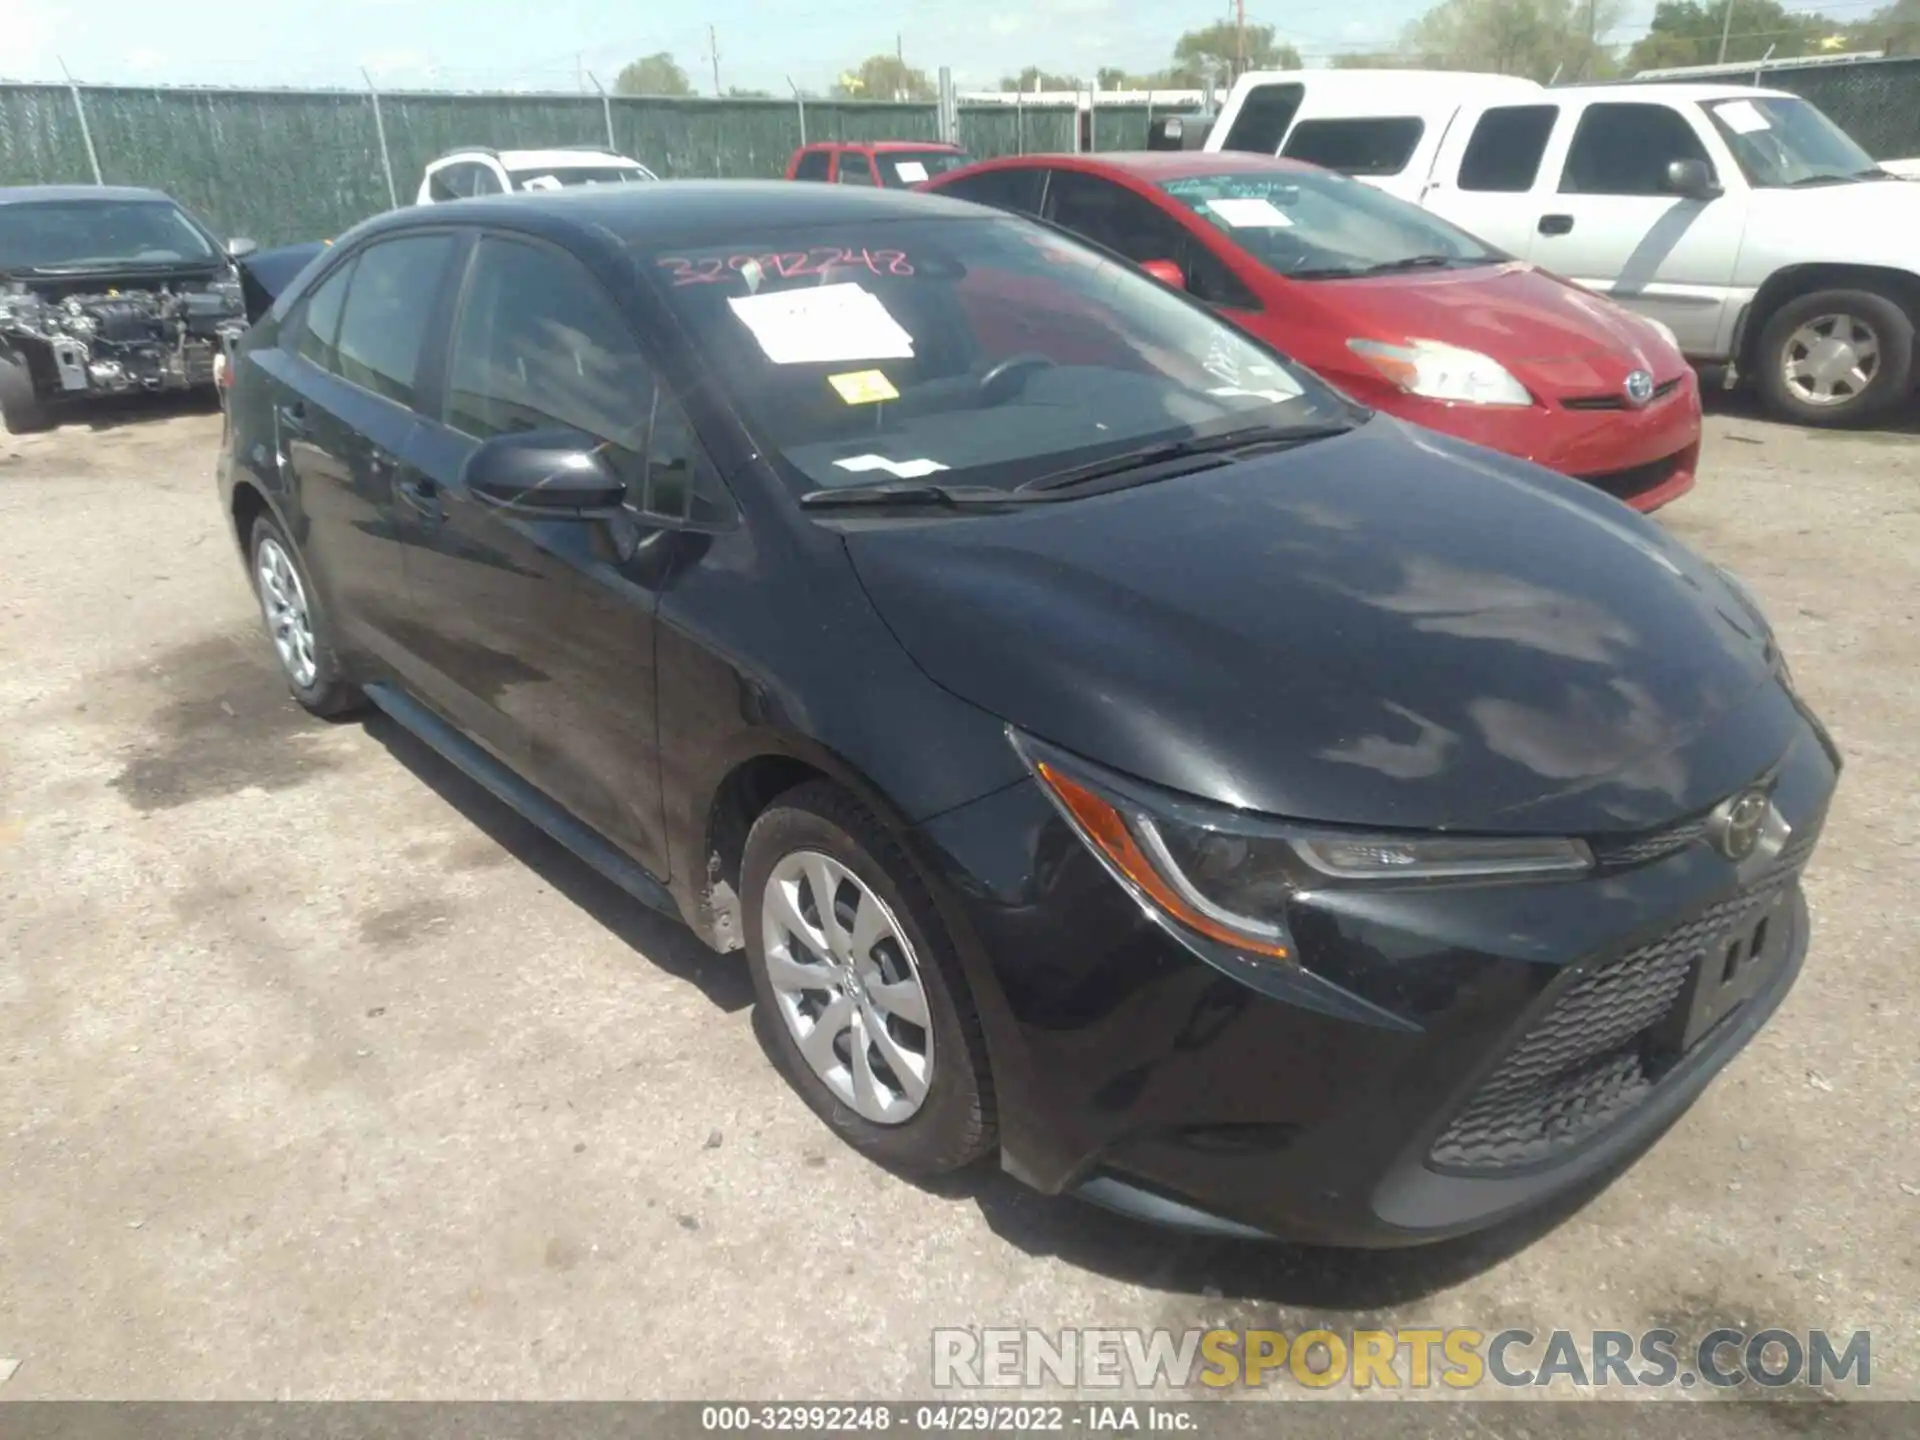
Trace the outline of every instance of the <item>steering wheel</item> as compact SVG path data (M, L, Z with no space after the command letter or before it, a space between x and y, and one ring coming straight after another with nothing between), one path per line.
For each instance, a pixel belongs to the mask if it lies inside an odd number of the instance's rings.
M1010 357L994 365L980 377L978 388L982 399L989 405L1000 403L1018 393L1032 371L1053 367L1054 363L1049 357L1037 354L1023 354Z

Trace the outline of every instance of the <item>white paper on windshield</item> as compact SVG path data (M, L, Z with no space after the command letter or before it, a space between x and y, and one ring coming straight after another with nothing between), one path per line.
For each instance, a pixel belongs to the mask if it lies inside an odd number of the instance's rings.
M901 479L918 479L948 469L945 464L925 458L897 461L875 454L867 454L835 461L837 467L860 473L881 470Z
M1268 389L1248 389L1232 386L1226 386L1209 389L1208 394L1218 397L1240 397L1261 399L1276 403L1296 398L1300 392Z
M748 327L771 363L782 365L913 358L913 341L878 298L856 283L845 282L810 288L728 298L734 314Z
M1749 134L1771 129L1769 122L1750 100L1737 100L1716 107L1715 113L1731 129L1737 134Z
M547 191L562 188L562 183L557 176L547 174L524 179L520 181L520 188L524 191Z
M899 178L906 183L920 183L928 179L928 173L924 164L916 161L898 161L895 166Z
M1291 228L1292 220L1270 201L1262 197L1231 197L1211 199L1207 203L1207 210L1233 228Z

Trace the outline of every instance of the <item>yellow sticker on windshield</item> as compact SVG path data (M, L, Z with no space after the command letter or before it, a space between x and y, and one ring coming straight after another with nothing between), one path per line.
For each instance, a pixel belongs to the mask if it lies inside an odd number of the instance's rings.
M850 405L877 403L898 398L898 391L882 372L875 370L829 375L828 381L845 402Z

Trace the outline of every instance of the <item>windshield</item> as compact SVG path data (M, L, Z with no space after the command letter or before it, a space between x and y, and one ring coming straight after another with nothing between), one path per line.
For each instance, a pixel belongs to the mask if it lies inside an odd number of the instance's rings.
M849 222L833 230L742 235L734 242L644 256L658 286L742 411L759 444L781 459L798 492L937 476L937 484L1013 488L1031 479L1156 443L1217 434L1258 424L1292 427L1350 423L1361 413L1305 372L1153 281L1029 221L1001 218Z
M1712 102L1705 106L1752 185L1761 188L1780 188L1813 181L1851 180L1879 174L1877 165L1865 150L1813 104L1797 98L1759 97Z
M654 179L649 172L638 166L576 166L554 167L549 166L510 171L514 189L523 191L548 190L574 186L629 183Z
M923 151L881 151L875 157L883 173L885 185L903 187L919 184L935 176L971 163L969 155L944 150Z
M0 205L0 268L11 270L54 268L96 269L123 265L168 265L213 262L219 255L206 236L176 205L164 200L72 200Z
M1331 277L1395 268L1413 262L1435 265L1478 265L1504 260L1506 256L1424 210L1343 175L1319 170L1278 170L1247 167L1175 178L1160 183L1165 192L1223 231L1251 255L1279 273L1300 278Z

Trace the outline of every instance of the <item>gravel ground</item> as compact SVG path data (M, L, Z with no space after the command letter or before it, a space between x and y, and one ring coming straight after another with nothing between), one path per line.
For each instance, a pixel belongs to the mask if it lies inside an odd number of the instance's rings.
M837 1144L775 1077L754 1036L745 971L620 895L386 724L318 724L286 700L213 494L218 415L141 407L0 446L0 1351L3 1397L924 1397L934 1326L1465 1325L1481 1328L1872 1329L1875 1395L1920 1397L1920 1186L1916 860L1920 848L1920 437L1799 433L1734 410L1711 416L1702 484L1661 518L1761 592L1804 691L1829 721L1850 765L1808 883L1817 927L1805 977L1771 1024L1656 1149L1586 1206L1462 1244L1387 1255L1341 1255L1166 1237L984 1173L932 1190L893 1179Z

